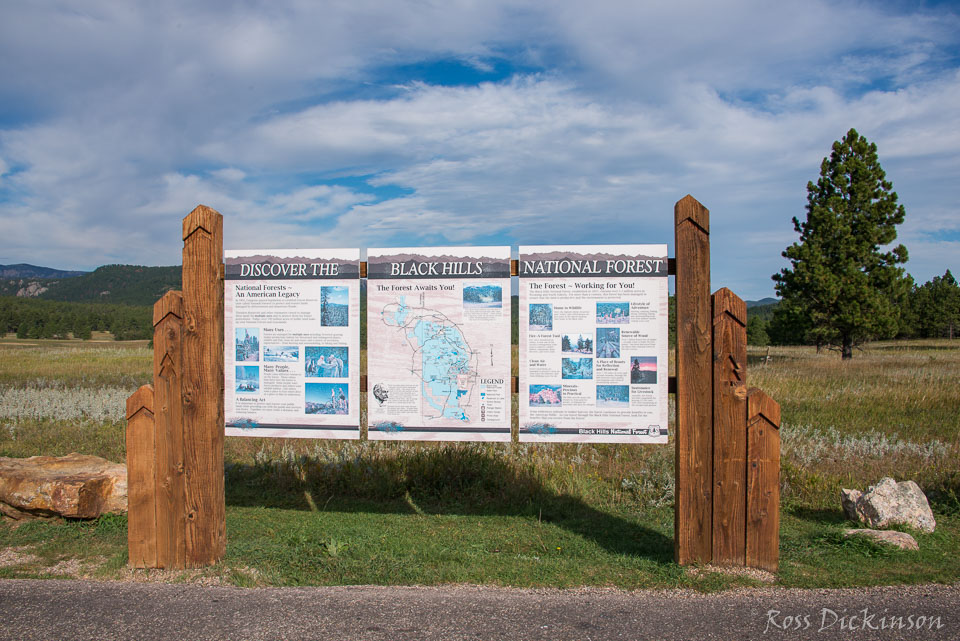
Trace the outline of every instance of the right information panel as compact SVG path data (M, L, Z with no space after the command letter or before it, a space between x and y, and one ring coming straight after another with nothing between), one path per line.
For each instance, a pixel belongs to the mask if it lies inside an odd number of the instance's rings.
M587 442L666 443L668 431L668 265L666 244L658 245L525 246L519 247L519 348L520 352L519 437L520 442Z

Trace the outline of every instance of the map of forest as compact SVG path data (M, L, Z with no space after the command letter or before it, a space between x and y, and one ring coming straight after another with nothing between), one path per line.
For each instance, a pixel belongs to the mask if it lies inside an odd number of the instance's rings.
M386 326L394 328L403 333L405 341L410 348L410 371L420 379L424 418L432 419L451 419L466 422L472 421L468 410L474 387L478 377L478 353L472 350L466 339L463 327L441 312L424 306L422 302L416 308L406 304L406 297L401 297L395 302L382 307L381 318Z

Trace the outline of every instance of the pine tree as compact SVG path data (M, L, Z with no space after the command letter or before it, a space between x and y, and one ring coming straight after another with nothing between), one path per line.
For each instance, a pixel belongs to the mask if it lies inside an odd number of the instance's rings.
M73 336L78 339L85 340L89 340L92 335L90 325L86 321L78 320L73 329Z
M834 143L830 156L822 161L818 183L808 182L807 220L792 219L800 239L781 254L792 264L773 276L777 292L786 303L809 321L806 340L819 344L839 346L843 359L852 358L853 347L868 339L894 336L898 326L898 305L905 301L909 285L899 264L907 261L907 249L901 244L887 251L880 250L896 240L896 226L904 221L905 211L879 163L876 146L851 129L842 140Z
M770 340L767 332L768 322L756 316L748 316L747 329L747 341L748 345L761 346L769 346Z

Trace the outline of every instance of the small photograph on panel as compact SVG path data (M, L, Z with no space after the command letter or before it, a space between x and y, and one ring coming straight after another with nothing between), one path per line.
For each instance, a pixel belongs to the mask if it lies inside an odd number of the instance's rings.
M259 342L260 332L259 328L236 328L235 333L235 360L238 362L255 362L259 361Z
M264 353L263 360L266 362L295 362L299 360L299 346L276 346L264 347Z
M305 414L346 415L350 412L348 408L349 388L348 384L332 383L305 383Z
M502 308L502 289L501 285L495 284L476 284L463 286L463 304L465 308Z
M346 327L349 323L349 295L347 286L321 286L321 326L329 326Z
M596 392L596 404L598 408L617 409L625 409L629 408L629 385L597 385Z
M594 346L593 336L592 332L584 332L580 333L566 333L561 335L561 351L565 354L579 354L592 355Z
M593 358L562 358L561 365L561 371L562 379L593 379Z
M631 384L657 384L657 357L652 357L632 356L630 359L630 380Z
M331 378L343 378L348 377L348 347L342 346L329 347L325 346L305 346L304 351L305 373L306 377Z
M260 389L260 375L258 366L235 366L235 391L238 393L259 393Z
M630 322L629 315L629 302L597 302L596 321L599 324L627 324Z
M596 342L597 358L620 358L620 328L598 328L596 331Z
M552 406L562 406L562 390L561 385L537 384L531 384L529 387L529 407Z
M553 327L553 313L552 304L531 303L529 306L529 331L552 331Z

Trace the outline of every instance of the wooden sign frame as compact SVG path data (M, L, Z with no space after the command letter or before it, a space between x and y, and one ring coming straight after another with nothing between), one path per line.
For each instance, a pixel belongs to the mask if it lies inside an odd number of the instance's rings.
M780 406L761 391L746 388L746 305L727 288L710 295L710 223L708 210L689 194L674 205L676 258L668 261L669 273L676 276L676 375L669 381L669 391L675 394L675 559L678 564L709 563L750 566L777 570L779 536ZM183 220L183 292L169 292L154 306L154 382L137 390L127 401L127 458L129 485L128 544L130 566L149 568L203 567L214 564L225 555L224 434L223 217L217 212L201 204ZM366 376L361 376L361 390L365 390ZM367 264L361 263L362 278Z

